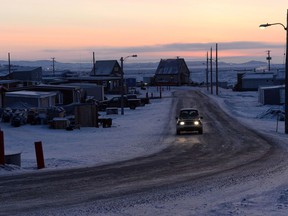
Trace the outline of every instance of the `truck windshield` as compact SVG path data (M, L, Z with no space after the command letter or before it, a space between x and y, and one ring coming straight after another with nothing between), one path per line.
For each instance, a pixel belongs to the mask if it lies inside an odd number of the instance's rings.
M198 115L198 111L196 110L183 110L185 111L181 111L180 116L182 118L191 118L199 116Z

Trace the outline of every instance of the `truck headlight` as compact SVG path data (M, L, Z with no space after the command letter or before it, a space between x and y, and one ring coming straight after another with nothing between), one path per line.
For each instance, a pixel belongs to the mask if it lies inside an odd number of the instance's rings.
M180 125L185 125L185 122L184 121L180 121L179 124Z
M198 121L194 121L194 125L199 125L201 123Z

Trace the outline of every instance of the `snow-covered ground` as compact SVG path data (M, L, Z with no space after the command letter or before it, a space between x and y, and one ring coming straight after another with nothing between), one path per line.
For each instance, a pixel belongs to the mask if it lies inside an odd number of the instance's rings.
M140 107L134 110L124 108L124 114L122 116L119 108L119 115L108 115L104 112L100 113L102 117L112 118L112 128L83 127L69 131L62 129L51 129L46 125L24 125L20 127L13 127L8 123L0 123L0 127L4 133L5 155L10 154L21 153L21 168L13 166L0 167L0 175L7 174L13 174L21 172L34 171L37 167L34 143L38 141L42 141L46 169L54 169L91 166L99 165L133 158L154 153L166 147L162 140L161 136L159 136L164 129L164 125L167 120L171 99L169 96L172 91L163 91L163 95L162 99L152 99L150 104ZM149 95L153 92L154 96L160 96L156 88L149 88Z
M167 122L167 118L171 118L169 111L172 99L170 96L172 92L178 89L188 88L196 88L194 87L174 87L170 90L164 89L162 99L157 99L151 100L151 103L143 107L140 107L135 110L125 109L125 115L109 115L113 120L112 128L86 128L76 129L72 131L49 129L46 125L36 126L27 125L16 128L12 127L8 124L2 123L0 125L4 133L5 147L6 152L12 153L21 152L22 164L21 169L13 166L0 167L0 175L12 175L25 172L38 172L35 155L34 142L42 140L46 168L44 170L58 169L99 165L107 163L129 159L139 156L150 154L159 151L168 146L162 136L162 132ZM288 138L284 131L284 121L277 122L276 117L266 118L256 118L271 108L282 109L282 106L264 106L258 103L258 96L257 92L234 92L228 89L220 89L218 96L212 95L204 88L198 88L215 101L228 113L238 119L243 123L275 138L279 139L284 146L288 146ZM218 206L215 212L208 215L249 215L285 215L285 208L275 204L276 195L283 193L283 205L287 205L288 195L286 188L280 188L261 196L253 195L251 199L240 200L236 195L231 192L231 197L223 203ZM178 212L178 215L195 215L197 211L188 206L191 198L195 199L195 195L186 192L180 199L174 200L169 198L165 202L140 204L127 209L127 215L153 215L157 214L164 215L173 215ZM83 212L78 208L77 215L94 215ZM149 91L157 94L156 89L150 88ZM266 214L263 214L263 209L269 208ZM207 198L199 197L199 199L207 199L207 203L211 198ZM218 192L211 190L211 196ZM126 215L122 211L120 215ZM209 205L202 208L209 208ZM255 191L256 195L260 191ZM245 211L241 212L243 207ZM82 206L84 210L86 206ZM64 209L63 212L68 213Z
M6 154L21 153L21 168L13 167L13 172L9 171L9 167L0 169L0 175L7 174L31 171L36 170L37 165L34 146L34 142L41 141L43 146L44 156L46 169L52 169L67 168L83 166L92 166L129 159L139 156L151 154L167 147L163 141L161 133L164 129L167 122L167 118L172 118L169 115L169 108L172 100L171 93L178 88L174 87L169 90L165 89L162 93L162 99L153 99L150 104L140 107L135 110L125 109L124 115L120 115L120 108L118 115L107 115L101 112L102 116L112 118L112 128L94 128L84 127L70 131L59 129L49 129L47 125L26 125L16 128L7 123L0 123L0 126L4 133L5 150ZM224 109L229 113L244 123L261 131L276 136L280 136L286 140L286 136L284 133L284 121L278 121L278 130L276 118L269 118L259 119L257 117L272 107L270 106L264 106L258 103L258 96L257 92L234 92L228 89L220 89L219 96L212 95L203 88L201 90L217 102ZM156 88L149 87L149 96L151 92L160 95ZM271 108L283 109L281 106L275 106Z

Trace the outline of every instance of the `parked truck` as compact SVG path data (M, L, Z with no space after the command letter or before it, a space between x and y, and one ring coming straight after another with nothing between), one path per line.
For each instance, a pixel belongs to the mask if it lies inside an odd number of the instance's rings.
M109 100L105 100L99 103L99 108L100 110L104 110L108 107L121 107L121 96L117 96L115 97L114 97ZM136 107L141 106L141 100L136 97L137 98L132 97L129 95L124 95L123 98L123 107L129 107L131 109L136 109Z

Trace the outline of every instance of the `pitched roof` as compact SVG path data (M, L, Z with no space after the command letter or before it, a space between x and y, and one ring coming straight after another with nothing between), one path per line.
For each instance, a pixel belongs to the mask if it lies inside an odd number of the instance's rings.
M121 68L117 60L103 60L99 61L96 61L95 66L95 75L94 72L94 66L91 72L91 75L102 76L109 76L115 74L115 72L121 74Z
M180 70L182 66L186 67L188 71L190 71L189 70L186 64L184 59L182 58L178 58L176 59L161 59L161 60L157 68L156 73L157 74L175 74L179 73Z

